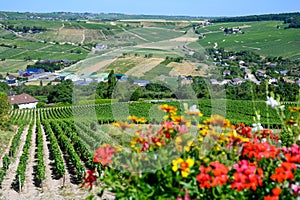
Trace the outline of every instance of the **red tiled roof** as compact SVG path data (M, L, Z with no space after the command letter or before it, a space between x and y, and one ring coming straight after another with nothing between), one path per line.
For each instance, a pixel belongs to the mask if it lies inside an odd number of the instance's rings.
M9 96L8 99L10 104L12 105L16 104L20 104L33 103L38 102L38 100L31 96L27 94L23 93L19 95Z

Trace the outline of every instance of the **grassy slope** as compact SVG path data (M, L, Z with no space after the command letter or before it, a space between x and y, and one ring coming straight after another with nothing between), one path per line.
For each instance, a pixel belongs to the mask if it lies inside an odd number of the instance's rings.
M14 134L13 132L8 132L0 131L0 142L1 140L0 147L0 156L1 158L6 148L8 148L8 145L10 141Z
M266 21L261 22L246 22L236 23L238 22L230 23L216 23L211 26L198 29L202 33L207 37L199 41L199 44L205 48L213 48L217 42L218 48L222 47L226 49L235 51L246 50L251 50L255 51L259 54L266 56L270 55L275 56L291 57L295 59L300 57L299 53L300 51L300 29L284 29L284 25L278 21ZM247 28L242 28L245 34L238 33L238 34L225 35L222 29L226 28L246 26L251 26ZM275 27L280 24L281 28L279 30ZM194 45L190 45L190 47L195 47L195 43Z

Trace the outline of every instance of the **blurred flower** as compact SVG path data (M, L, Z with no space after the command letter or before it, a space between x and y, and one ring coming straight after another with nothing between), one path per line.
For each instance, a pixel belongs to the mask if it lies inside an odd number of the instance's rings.
M289 110L292 112L299 112L300 114L300 107L289 107Z
M251 131L252 131L251 127L247 126L246 126L242 123L237 126L235 126L235 129L238 134L244 136L248 138L252 138L252 136Z
M294 179L294 175L292 171L294 169L296 169L296 165L292 163L287 162L283 162L281 165L281 167L277 167L275 170L275 174L273 174L269 177L274 181L276 181L280 183L286 180L290 179L290 180Z
M272 97L267 97L267 99L266 104L272 107L273 108L277 107L278 105L279 107L279 103Z
M95 150L94 155L94 159L93 159L95 163L100 163L104 166L105 166L112 163L112 157L113 157L116 150L108 144L104 144L104 145Z
M253 128L252 127L252 131L256 132L264 129L262 125L259 123L255 124L252 124Z
M280 195L282 190L278 187L274 188L273 187L272 192L274 196L279 196Z
M202 117L203 115L199 110L197 107L197 105L194 105L190 107L189 110L185 111L185 113L191 116L197 116Z
M86 183L86 187L92 189L93 183L95 183L97 180L97 178L95 174L97 172L94 170L87 170L83 177L83 182L81 186L82 187L84 187Z
M178 160L173 160L172 163L172 169L174 172L178 171L179 168L181 171L182 178L183 177L187 177L189 175L190 171L190 166L191 168L194 164L194 160L190 158L189 158L185 161L181 158L176 159Z
M131 128L135 125L131 124L129 124L126 122L120 121L116 121L118 122L113 123L113 125L122 129L123 131L127 128Z
M200 188L207 188L221 186L226 183L229 179L228 180L227 174L229 170L226 166L218 162L211 162L209 167L200 166L200 171L201 173L196 176L196 179L199 183Z
M205 125L219 126L225 128L231 128L233 127L228 119L225 118L219 115L212 115L211 118L207 119L203 121Z
M238 191L251 188L252 190L256 191L257 187L258 186L262 186L263 182L262 183L263 175L263 171L261 168L257 168L257 166L253 163L249 163L248 160L242 160L235 164L234 165L234 169L235 167L236 171L233 176L234 176L234 179L231 185L231 189L235 189Z
M300 186L295 184L292 184L291 187L292 190L295 196L296 196L300 195Z
M139 118L135 116L131 116L127 117L127 119L132 121L133 123L142 124L146 123L147 121L144 117L140 118Z
M285 122L286 125L292 125L293 126L297 124L297 122L295 121L293 116L291 116L290 119Z
M170 113L175 114L177 110L177 108L173 106L169 106L168 104L165 104L158 106L159 110L161 110L167 113Z
M244 143L244 147L242 153L243 156L247 156L249 158L256 158L259 162L263 157L266 158L276 158L280 152L280 149L276 148L277 147L266 142L260 143L255 143L257 142L252 143L248 142L250 143Z

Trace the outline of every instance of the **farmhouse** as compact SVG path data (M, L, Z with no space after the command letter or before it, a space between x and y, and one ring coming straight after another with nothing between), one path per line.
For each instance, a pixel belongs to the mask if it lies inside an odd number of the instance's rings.
M14 105L17 104L19 108L19 109L30 108L36 108L36 106L38 102L38 100L31 96L25 93L21 93L23 94L10 96L9 95L8 99L11 106L13 108Z
M13 76L14 75L10 75L6 77L7 83L9 86L18 86L18 82L17 77Z
M230 76L231 75L231 71L229 70L224 70L223 72L223 76Z

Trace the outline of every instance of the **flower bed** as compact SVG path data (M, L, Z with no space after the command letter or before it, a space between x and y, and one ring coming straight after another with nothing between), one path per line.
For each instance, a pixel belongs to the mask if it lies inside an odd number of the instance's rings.
M106 185L100 189L102 195L104 190L108 190L114 193L117 199L255 199L299 199L300 191L300 174L299 170L300 158L300 148L296 142L300 131L298 127L300 108L290 108L290 112L298 112L298 119L287 119L281 134L274 134L272 130L262 129L252 130L252 128L243 124L233 125L229 120L217 115L213 115L207 119L203 119L202 115L198 109L188 110L181 116L177 115L177 108L167 105L162 105L158 108L165 113L165 121L158 126L147 124L145 119L140 119L134 116L129 117L127 122L120 121L114 124L123 131L121 147L117 147L106 144L98 148L95 152L94 162L98 164L99 180ZM88 178L85 182L94 182L96 178ZM273 102L272 107L280 106Z

